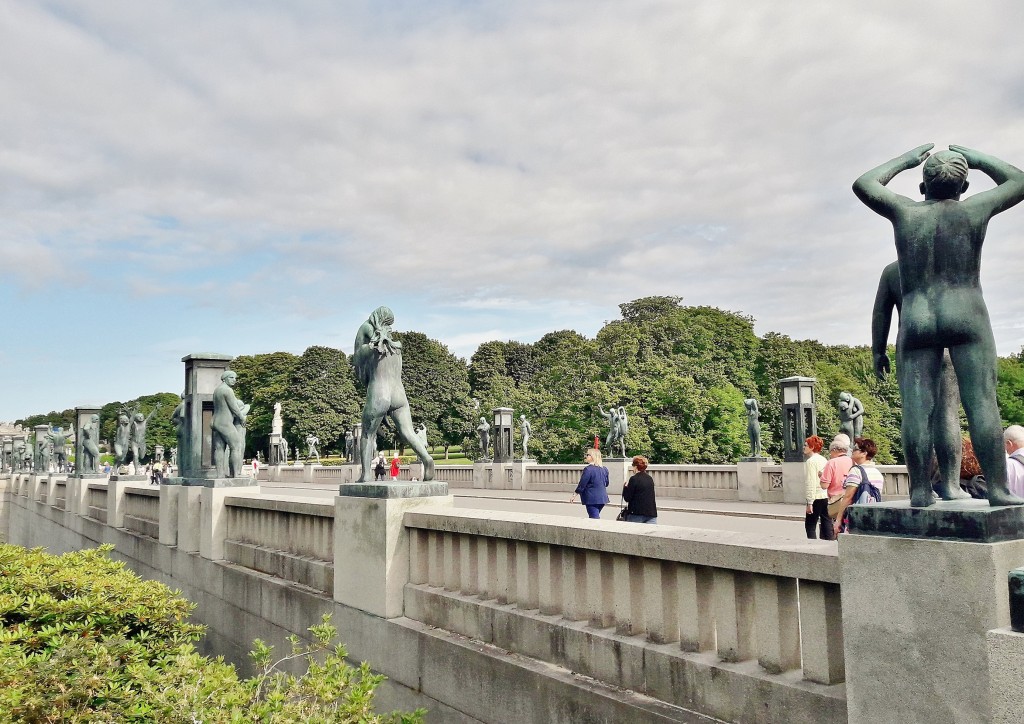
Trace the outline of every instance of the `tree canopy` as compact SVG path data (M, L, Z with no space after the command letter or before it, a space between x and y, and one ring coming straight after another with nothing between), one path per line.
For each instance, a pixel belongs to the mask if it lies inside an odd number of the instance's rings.
M606 323L592 339L571 330L551 331L533 343L494 340L480 344L468 362L452 354L444 344L414 330L395 334L403 346L403 377L414 421L427 425L430 444L475 446L474 431L479 415L490 421L492 408L509 407L530 419L533 429L529 453L543 462L576 462L595 436L604 441L608 427L597 406L623 406L629 417L627 452L643 454L658 463L728 463L749 452L743 398L754 397L759 401L763 446L768 455L782 457L778 379L798 375L816 378L818 433L827 439L839 431L837 403L840 392L849 391L865 406L865 434L877 441L879 463L903 462L899 435L901 408L895 373L880 381L874 375L868 346L828 345L769 332L758 338L751 316L706 306L685 306L679 296L652 296L620 304L621 318ZM310 433L320 438L322 450L342 451L344 433L359 421L364 397L346 354L330 347L312 346L299 356L283 352L237 357L230 366L238 372L238 397L252 405L248 421L247 455L267 449L274 403L282 403L286 436L292 449ZM998 360L998 399L1004 424L1024 424L1024 353ZM152 443L175 444L169 417L178 396L165 393L133 399L147 413L158 400L164 404L150 426ZM73 409L20 419L23 424L72 424ZM111 438L118 401L103 407L103 438ZM389 447L394 441L388 437L379 443Z

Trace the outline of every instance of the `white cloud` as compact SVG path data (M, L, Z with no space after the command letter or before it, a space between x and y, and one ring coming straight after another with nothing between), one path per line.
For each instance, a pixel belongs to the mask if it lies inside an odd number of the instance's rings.
M188 314L199 335L215 336L201 308L219 307L269 330L363 312L396 293L451 312L466 340L497 330L533 330L567 304L591 311L653 293L679 294L688 302L744 311L758 319L758 328L831 342L866 343L871 296L878 273L894 256L889 225L856 202L849 185L861 172L923 141L972 145L1023 165L1021 4L1004 0L966 11L956 2L894 4L875 0L854 5L649 0L643 2L401 3L106 3L12 2L0 8L0 93L6 102L0 123L0 269L28 281L130 290L153 315ZM1024 337L1009 327L1020 274L1018 221L994 222L984 278L1001 352L1015 351ZM915 173L893 187L916 195ZM530 324L509 324L529 311Z

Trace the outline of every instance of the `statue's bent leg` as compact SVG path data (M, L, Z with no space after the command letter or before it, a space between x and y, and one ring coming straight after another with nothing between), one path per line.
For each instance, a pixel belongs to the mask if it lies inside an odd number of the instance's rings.
M902 440L910 482L911 507L926 507L932 505L934 501L928 473L932 449L931 433L938 386L938 377L941 359L941 349L926 348L907 351L897 345L899 359L897 368L903 411L901 430Z
M409 405L404 405L391 412L391 417L401 437L412 447L423 464L424 468L423 481L431 481L434 477L434 462L422 441L416 434L415 427L412 420Z
M933 428L932 439L937 460L940 479L936 486L936 492L944 501L971 497L959 486L962 451L962 444L959 415L960 399L956 376L948 352L944 352L942 359L938 394L937 407L933 419Z
M973 447L986 480L990 505L1024 505L1024 499L1010 493L1007 485L1006 460L1003 443L1001 421L996 398L996 372L994 342L990 340L957 346L949 350L959 384L961 398L967 417Z

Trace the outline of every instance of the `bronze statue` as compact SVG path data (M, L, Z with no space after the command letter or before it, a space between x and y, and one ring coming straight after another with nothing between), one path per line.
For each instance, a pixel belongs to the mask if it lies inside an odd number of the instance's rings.
M98 442L100 418L98 414L93 414L88 421L81 428L79 433L82 437L82 450L83 460L77 465L79 473L86 474L97 474L99 454Z
M912 507L925 507L934 503L928 473L932 447L932 421L937 409L943 351L948 349L954 367L975 450L988 484L988 499L991 505L1023 505L1023 499L1009 493L1001 432L1001 420L996 399L996 352L994 338L980 283L981 250L990 218L1024 200L1024 171L973 149L951 145L950 150L928 155L934 144L922 145L863 174L852 187L861 202L893 223L903 298L897 342L897 373L903 406L902 437L910 481ZM885 188L898 173L923 164L922 201L914 201ZM995 181L996 187L960 201L970 168L980 170Z
M943 354L940 376L937 409L933 419L931 438L936 457L939 480L933 488L940 498L947 500L970 497L960 486L962 448L959 415L960 400L955 373L947 350ZM875 374L880 380L890 373L890 363L886 347L890 328L893 309L900 310L902 306L902 290L900 280L898 262L892 262L883 269L875 299L872 316L872 349Z
M480 423L476 429L479 438L480 458L482 460L488 459L490 444L490 425L484 416L479 417Z
M238 478L242 473L246 429L245 424L250 405L244 404L236 398L233 388L237 382L237 374L231 370L227 370L221 374L222 383L213 392L212 451L213 464L220 478Z
M130 446L137 471L141 469L141 462L147 453L146 432L148 424L152 418L160 408L160 403L157 403L153 410L145 417L141 412L137 412L132 416L131 429L131 441Z
M744 405L748 420L747 429L748 437L751 447L751 457L760 457L762 453L761 438L759 420L759 408L756 399L752 398L745 398Z
M850 393L842 391L838 399L838 407L840 422L840 432L848 435L851 441L862 436L864 420L863 421L864 409L862 402Z
M374 440L385 416L390 417L399 435L413 448L424 467L423 481L432 481L434 474L434 463L426 448L416 434L408 401L401 378L402 368L401 343L392 338L393 311L382 305L374 311L358 330L355 338L353 362L360 380L366 387L366 399L362 419L364 440ZM373 474L371 464L373 445L363 444L360 453L362 469L358 482L371 482Z
M131 416L133 412L123 406L118 415L114 439L114 468L115 472L119 471L121 466L125 464L129 450L131 431L130 426Z

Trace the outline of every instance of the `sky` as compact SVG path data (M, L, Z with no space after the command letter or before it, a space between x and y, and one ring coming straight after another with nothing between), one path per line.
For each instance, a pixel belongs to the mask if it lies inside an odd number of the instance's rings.
M752 315L756 330L835 344L869 344L871 306L880 270L896 257L890 224L859 203L849 188L858 175L922 143L968 145L1024 167L1024 5L1016 0L964 3L641 0L263 2L259 0L35 2L0 2L0 169L0 420L182 388L184 355L206 351L236 355L331 346L350 352L356 328L381 303L395 310L397 330L420 330L467 359L484 340L535 341L549 330L574 329L589 336L619 315L618 304L652 294ZM984 248L982 280L1000 355L1016 353L1024 344L1018 292L1024 282L1024 205L993 219ZM895 178L890 188L918 199L916 169ZM993 185L975 170L970 193Z

